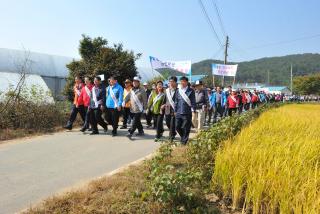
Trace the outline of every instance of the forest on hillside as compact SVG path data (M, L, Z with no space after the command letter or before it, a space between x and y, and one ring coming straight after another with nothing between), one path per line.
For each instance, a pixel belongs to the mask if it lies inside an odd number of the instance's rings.
M241 83L262 83L270 85L290 85L290 68L292 63L293 69L293 76L302 76L316 73L320 71L320 54L313 54L307 53L305 54L290 55L279 57L271 57L248 61L236 63L237 62L231 62L228 64L238 64L238 70L236 78L236 82ZM216 60L208 59L192 64L192 75L202 74L206 74L212 77L211 70L211 63L223 63L222 61ZM233 78L226 78L226 83L232 82Z

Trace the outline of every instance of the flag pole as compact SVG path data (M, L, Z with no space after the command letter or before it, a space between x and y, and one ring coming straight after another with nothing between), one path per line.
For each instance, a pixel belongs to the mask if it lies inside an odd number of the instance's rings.
M214 88L215 86L215 81L214 83L215 77L214 79L214 74L212 72L212 79L213 83L212 84Z

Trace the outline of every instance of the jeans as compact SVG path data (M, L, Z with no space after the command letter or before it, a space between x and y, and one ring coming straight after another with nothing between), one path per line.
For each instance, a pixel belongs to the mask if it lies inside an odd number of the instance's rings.
M221 103L217 103L215 104L214 117L214 121L215 123L217 118L218 112L221 118L222 118L224 113L224 109L221 105Z

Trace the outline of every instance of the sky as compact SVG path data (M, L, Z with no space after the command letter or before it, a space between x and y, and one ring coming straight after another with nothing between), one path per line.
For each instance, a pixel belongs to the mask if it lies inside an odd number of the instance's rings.
M78 47L82 33L92 37L102 36L108 40L110 44L122 42L125 48L144 55L137 62L138 66L149 67L149 55L154 56L162 60L190 60L194 63L202 60L211 58L223 60L223 49L211 29L202 11L198 0L85 0L0 0L1 9L0 16L0 48L23 49L38 52L79 58ZM218 6L225 33L230 37L229 61L245 61L265 57L302 53L320 53L320 0L314 0L227 0L202 0L204 5L221 42L225 43L225 39L213 2Z

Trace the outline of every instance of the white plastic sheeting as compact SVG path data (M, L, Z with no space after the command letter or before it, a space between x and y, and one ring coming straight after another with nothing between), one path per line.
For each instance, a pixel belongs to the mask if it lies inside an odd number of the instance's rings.
M158 71L154 70L153 70L150 68L142 67L138 67L137 70L138 74L141 78L141 81L144 82L148 81L154 78L155 77L157 77L161 75Z
M28 73L37 74L41 76L56 77L65 77L68 75L68 71L66 67L66 64L70 63L73 59L69 57L58 56L39 53L10 49L0 48L0 71L18 73L17 66L21 65L27 57L30 61L31 67Z
M31 100L35 99L32 97L31 90L32 88L36 89L36 94L40 94L44 96L38 97L37 98L36 102L54 103L54 100L51 94L51 92L47 85L43 79L40 75L32 74L27 74L24 82L23 89L29 99ZM21 78L21 75L17 73L1 72L0 73L0 101L4 99L4 95L11 87L11 89L15 89Z

